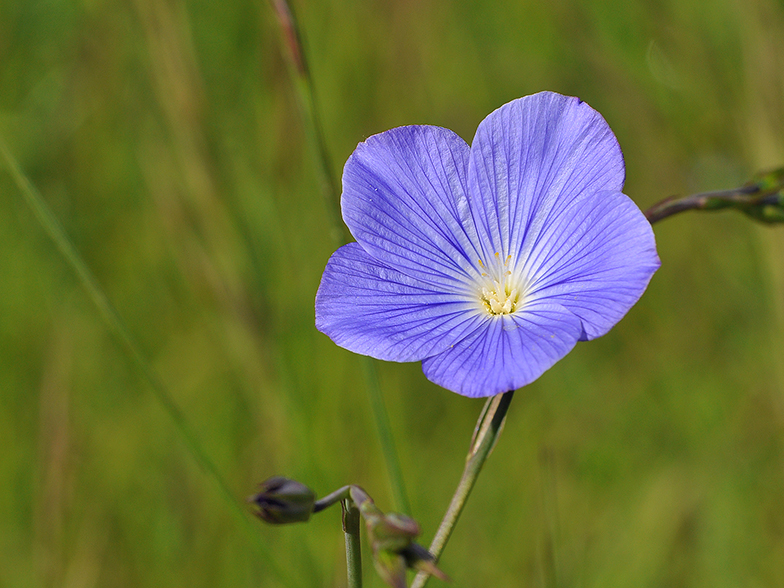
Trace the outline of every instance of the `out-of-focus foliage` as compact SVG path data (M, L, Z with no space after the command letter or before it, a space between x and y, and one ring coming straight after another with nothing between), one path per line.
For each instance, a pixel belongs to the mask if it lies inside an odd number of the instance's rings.
M313 327L313 297L333 246L272 11L265 2L154 0L0 0L0 132L90 265L240 501L272 474L286 474L323 494L347 483L362 484L385 512L393 506L357 358L335 346ZM506 427L440 565L461 586L784 586L784 233L730 213L677 216L656 226L662 266L642 300L609 335L578 348L535 383L517 393ZM627 161L627 191L643 209L665 196L739 186L756 171L784 163L784 7L773 0L611 0L494 2L301 0L294 4L304 33L335 174L359 140L399 124L426 123L452 128L468 140L489 111L516 97L546 89L580 96L604 115L620 140ZM0 586L92 587L279 586L244 528L197 465L173 427L2 169L0 183ZM432 536L458 479L480 404L428 384L417 365L384 364L381 380L423 542ZM270 553L301 587L341 586L345 577L339 514L329 510L302 526L257 528ZM381 585L366 564L368 585Z

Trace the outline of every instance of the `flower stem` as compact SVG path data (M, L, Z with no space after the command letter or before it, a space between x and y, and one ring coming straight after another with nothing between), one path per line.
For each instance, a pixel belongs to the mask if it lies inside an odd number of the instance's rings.
M458 520L472 489L485 462L499 438L509 406L513 397L514 390L488 398L477 422L463 473L454 495L429 549L430 553L438 560ZM419 573L412 584L411 588L424 588L429 578L429 574Z
M360 513L352 498L347 498L342 501L343 513L343 527L345 539L347 567L347 576L348 588L362 588L362 580L361 546L360 537Z
M657 203L644 212L647 220L652 224L673 215L690 210L715 210L732 207L739 203L747 201L750 194L755 194L759 189L755 186L745 186L740 188L720 191L699 193L680 198L669 197Z
M353 239L342 219L339 202L340 190L332 165L318 112L315 88L313 84L299 27L289 4L286 0L271 0L272 7L278 19L282 35L282 41L302 114L305 131L311 152L315 161L321 184L321 190L331 227L331 233L337 247L349 242ZM368 393L391 486L396 510L410 514L410 507L388 416L379 385L376 364L371 358L363 358Z
M344 501L349 498L350 494L351 486L345 486L318 500L314 505L313 512L314 514L319 512L340 501Z
M647 219L652 223L687 210L699 210L712 211L733 208L758 221L768 224L777 224L784 223L784 166L770 171L757 173L752 179L743 186L733 189L699 193L680 198L670 197L656 204L645 212Z

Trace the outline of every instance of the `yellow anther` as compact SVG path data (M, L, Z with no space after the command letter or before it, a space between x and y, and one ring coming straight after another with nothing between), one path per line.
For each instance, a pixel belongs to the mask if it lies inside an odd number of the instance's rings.
M514 313L520 301L520 286L510 268L512 260L511 254L502 258L500 252L494 252L494 260L488 267L480 258L478 261L479 267L487 272L482 272L478 293L481 304L488 314L496 316Z

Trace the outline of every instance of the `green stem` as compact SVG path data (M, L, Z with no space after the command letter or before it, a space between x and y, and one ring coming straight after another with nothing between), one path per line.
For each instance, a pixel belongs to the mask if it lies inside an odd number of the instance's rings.
M784 168L765 174L759 174L748 184L734 189L699 193L680 198L671 197L658 202L645 212L645 216L652 224L676 214L691 210L713 211L731 208L741 211L759 221L767 223L784 223L784 186L782 182Z
M342 219L339 203L340 192L337 180L332 170L332 165L318 112L316 95L304 49L304 45L294 13L286 0L272 0L272 6L277 16L283 37L284 50L295 87L296 94L303 119L306 138L315 162L321 185L321 190L329 217L333 239L340 245L349 242L352 238Z
M679 213L691 210L717 210L730 207L749 200L749 196L759 192L759 187L751 185L735 189L699 193L680 198L669 197L657 203L645 211L645 215L651 224Z
M361 553L360 530L360 512L354 502L351 498L347 498L342 501L343 513L343 527L345 540L347 567L347 580L349 588L362 588L362 570Z
M388 470L396 510L402 513L412 514L408 500L401 469L388 415L378 380L377 363L371 358L363 356L362 361L365 372L370 401L382 450Z
M350 497L351 486L345 486L318 500L314 505L313 512L314 514L319 512L338 502L344 501Z
M4 141L0 137L0 151L17 186L39 222L76 275L111 332L120 342L150 388L155 398L172 420L187 448L208 478L214 482L221 496L237 519L241 520L263 558L270 573L287 586L295 586L294 582L279 566L261 537L243 505L238 501L214 463L207 454L178 406L162 381L149 364L117 312L103 291L98 282L68 237L65 231L42 197L25 175L7 148Z
M290 6L286 0L271 0L281 28L284 47L303 118L305 131L310 150L316 163L327 213L331 226L331 233L336 246L340 246L353 240L342 218L339 201L339 184L334 174L318 112L316 94L309 68L299 27ZM367 383L367 390L391 486L396 510L410 514L410 507L389 419L378 382L377 367L373 359L365 357L363 362Z
M488 399L478 419L462 476L445 515L431 544L429 550L437 561L447 543L486 460L495 445L502 430L504 422L514 391L504 393L494 396ZM411 588L424 588L429 578L429 574L419 573L412 584Z

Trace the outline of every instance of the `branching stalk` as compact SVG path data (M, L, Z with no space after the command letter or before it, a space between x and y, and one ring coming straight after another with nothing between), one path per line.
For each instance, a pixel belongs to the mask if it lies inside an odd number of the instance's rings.
M319 512L338 502L344 501L350 497L351 486L344 486L321 499L316 502L313 509L314 514Z
M362 570L361 553L360 530L360 514L359 510L352 499L347 498L342 501L343 515L343 526L345 541L347 565L347 580L349 588L362 588Z
M650 223L654 223L676 214L690 210L712 211L733 208L758 221L768 224L784 223L784 167L756 174L752 180L738 188L726 190L699 193L680 198L668 197L644 212Z

